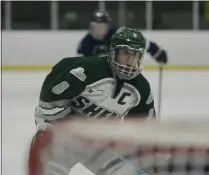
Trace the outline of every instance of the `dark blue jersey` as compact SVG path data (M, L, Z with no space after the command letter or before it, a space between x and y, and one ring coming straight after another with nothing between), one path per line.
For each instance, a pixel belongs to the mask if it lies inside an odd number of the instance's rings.
M101 40L96 40L89 32L80 42L77 51L78 54L82 54L84 56L103 56L108 54L108 48L109 42L112 36L113 35L114 35L117 29L110 28L106 36ZM147 41L149 42L147 47L147 51L154 59L158 59L156 58L156 54L158 56L159 51L161 51L160 47L155 43L151 41Z
M110 39L113 36L116 31L116 29L109 28L107 35L101 40L97 40L93 38L91 34L89 33L83 38L79 44L77 51L78 54L81 54L85 56L92 56L107 55L108 51L108 47Z

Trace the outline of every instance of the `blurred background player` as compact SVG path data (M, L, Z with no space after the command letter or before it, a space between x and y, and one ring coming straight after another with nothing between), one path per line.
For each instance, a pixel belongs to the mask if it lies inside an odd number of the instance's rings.
M111 19L108 13L104 11L96 11L93 15L91 22L90 21L89 31L86 35L80 42L78 46L77 51L78 54L82 54L84 56L96 56L94 55L100 56L107 55L108 53L108 46L110 39L112 36L117 30L118 29L111 28L110 23ZM148 41L147 44L147 48L146 46L147 51L152 57L154 59L159 63L167 63L168 61L167 54L165 50L159 47L156 43L152 41Z
M61 151L65 145L61 145L54 153L54 158L48 159L47 164L46 173L41 167L43 158L40 157L40 153L51 144L51 141L46 128L53 128L53 123L60 120L67 119L74 119L75 115L94 118L113 119L118 119L134 117L141 118L146 118L148 117L155 118L154 100L151 91L150 85L148 81L141 73L143 67L143 63L146 45L146 40L142 34L138 29L122 28L114 34L110 41L110 45L109 56L99 57L93 56L87 59L82 59L82 57L70 58L66 58L62 60L52 68L52 70L47 76L42 86L39 103L35 111L35 115L38 131L34 138L31 147L29 163L29 175L49 175L55 174L60 175L67 175L73 166L80 162L96 175L135 175L137 174L136 167L123 163L118 157L114 159L112 152L103 150L99 155L95 148L87 148L80 152L76 149ZM109 161L108 166L104 165ZM108 172L115 170L110 174ZM120 164L120 168L116 167Z

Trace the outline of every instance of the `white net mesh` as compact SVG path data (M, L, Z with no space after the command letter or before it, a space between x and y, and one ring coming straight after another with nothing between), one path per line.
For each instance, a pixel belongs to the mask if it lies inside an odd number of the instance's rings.
M138 165L146 170L151 170L156 174L209 174L209 122L205 120L197 121L167 121L159 123L151 121L142 122L134 121L127 121L123 123L118 123L111 121L101 121L89 122L85 121L71 123L72 127L68 128L70 131L68 132L78 139L89 141L96 146L109 147L121 152L132 158L137 156Z
M81 156L84 164L97 175L105 175L100 172L110 169L124 159L133 163L139 171L139 175L209 175L209 121L204 120L200 121L190 121L192 122L185 121L159 122L161 123L150 121L126 121L122 123L114 121L90 121L87 120L83 121L75 121L65 122L58 124L54 131L57 139L65 140L65 144L69 145L65 146L64 155L71 154L71 158L81 153L77 150L82 150L84 154L84 157ZM111 159L104 167L100 161L100 156L104 154L104 150L109 150L117 152L118 155L122 155L122 158ZM73 147L77 154L66 150L68 146ZM72 166L67 163L67 157L64 161L67 167ZM60 143L57 150L61 152L60 147ZM74 158L73 159L74 163L76 162Z

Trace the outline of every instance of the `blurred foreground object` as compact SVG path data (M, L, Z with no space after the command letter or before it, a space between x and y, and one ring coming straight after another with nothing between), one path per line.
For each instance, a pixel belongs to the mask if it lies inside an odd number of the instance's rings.
M62 164L65 168L75 159L71 156L80 155L86 152L85 158L88 158L83 163L92 166L95 161L98 166L99 164L99 157L104 154L105 150L117 152L114 158L105 163L102 169L97 169L96 174L101 175L104 169L113 174L117 173L117 167L122 166L122 162L126 161L136 167L136 172L141 175L146 175L148 171L152 174L165 175L163 174L171 175L175 174L188 175L209 175L209 138L208 136L209 130L208 126L209 120L198 120L182 121L182 120L158 122L151 120L146 121L140 120L126 120L123 122L114 121L88 120L77 120L57 123L53 130L53 137L51 146L51 151L43 150L42 155L43 164L47 171L53 169L47 169L48 165L52 163L52 156L54 161ZM90 155L88 151L95 154ZM125 155L122 157L118 156L120 155Z

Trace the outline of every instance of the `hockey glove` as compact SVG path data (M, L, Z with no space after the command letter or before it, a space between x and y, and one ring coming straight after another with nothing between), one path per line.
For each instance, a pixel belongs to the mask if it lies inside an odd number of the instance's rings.
M155 58L158 63L162 63L166 64L168 62L167 53L165 50L161 50L156 54Z

